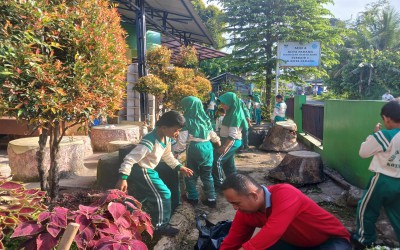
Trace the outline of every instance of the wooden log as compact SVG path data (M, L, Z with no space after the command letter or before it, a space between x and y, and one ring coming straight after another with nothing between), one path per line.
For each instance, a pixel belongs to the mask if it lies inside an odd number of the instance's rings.
M80 225L76 223L69 223L61 239L57 249L60 250L69 250L74 239L78 231Z
M262 144L259 148L262 150L269 151L286 152L300 150L301 148L297 141L297 127L295 123L291 121L281 121L283 122L278 122L270 129L269 129L267 134Z
M268 176L281 181L290 183L296 186L301 186L307 184L313 184L317 183L322 182L324 178L322 161L319 154L311 151L293 151L288 153L279 165L275 168L269 171Z

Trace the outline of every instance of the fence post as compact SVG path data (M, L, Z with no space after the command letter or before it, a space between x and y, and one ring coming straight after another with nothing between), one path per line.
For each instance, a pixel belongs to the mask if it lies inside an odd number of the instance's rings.
M297 131L298 133L302 133L303 132L302 125L302 105L306 103L306 96L304 95L296 95L294 98L294 121L297 125Z
M71 245L78 230L80 225L76 223L69 223L63 235L59 244L58 250L69 250Z

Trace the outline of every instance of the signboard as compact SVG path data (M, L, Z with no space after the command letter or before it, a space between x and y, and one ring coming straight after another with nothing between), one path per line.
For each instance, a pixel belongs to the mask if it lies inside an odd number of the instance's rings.
M310 43L304 44L297 42L278 42L278 58L282 61L279 61L279 66L284 67L318 67L320 64L320 59L321 49L320 42L315 41Z

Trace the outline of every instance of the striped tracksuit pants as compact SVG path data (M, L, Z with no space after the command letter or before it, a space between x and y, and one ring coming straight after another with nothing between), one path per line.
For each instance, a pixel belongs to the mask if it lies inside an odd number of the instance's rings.
M215 188L218 189L221 185L224 179L224 175L227 176L237 172L235 164L234 159L235 152L239 149L242 144L242 140L234 140L233 144L228 148L224 154L220 154L216 149L214 152L214 156L212 174ZM227 139L228 138L221 138L221 144L224 145L224 144Z
M158 173L155 169L144 168L140 167L137 163L132 168L131 173L128 179L128 193L133 196L143 204L143 210L149 214L152 220L152 224L157 228L165 225L169 222L171 215L171 191L160 178Z
M365 245L370 245L374 244L377 238L375 228L375 224L380 214L381 207L383 206L396 234L398 241L400 241L400 178L395 178L384 175L385 174L376 173L370 180L366 191L358 204L357 211L357 229L353 237L357 240Z

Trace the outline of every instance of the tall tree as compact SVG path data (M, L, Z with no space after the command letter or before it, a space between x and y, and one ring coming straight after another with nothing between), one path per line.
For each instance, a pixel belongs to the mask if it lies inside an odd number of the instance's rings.
M379 0L379 1L366 5L365 11L361 12L353 25L353 28L356 32L356 34L354 42L356 46L366 49L372 48L377 50L396 49L400 48L400 13L395 10L389 3L388 0Z
M48 139L50 147L50 169L45 172L41 162L44 157L38 157L39 173L41 180L41 189L48 189L50 198L54 201L58 193L59 172L58 159L60 143L68 127L79 124L102 115L111 115L120 108L126 84L125 79L125 69L128 62L125 56L126 52L125 33L120 26L120 18L116 9L105 0L38 0L34 1L4 0L0 3L0 113L29 121L42 131L39 137L39 147L42 154ZM70 123L67 127L61 126L65 123Z
M190 0L194 8L197 12L199 16L209 31L210 31L211 35L216 43L216 48L223 48L226 44L226 40L223 36L223 28L226 26L222 19L223 14L221 10L216 6L211 4L206 6L203 0Z
M326 74L325 67L337 63L334 52L330 46L342 43L342 39L340 35L342 30L332 26L328 17L332 14L323 5L333 2L330 0L249 0L245 1L239 0L219 0L225 13L225 20L228 24L227 31L232 36L228 45L234 46L232 57L233 62L240 65L243 72L252 72L257 78L263 75L266 95L265 101L269 106L271 98L272 83L275 75L277 41L292 41L303 42L320 41L322 46L322 53L321 57L322 63L321 67L317 68L294 68L286 69L284 75L286 79L297 81L301 81L301 76L312 74L316 77L320 77Z

